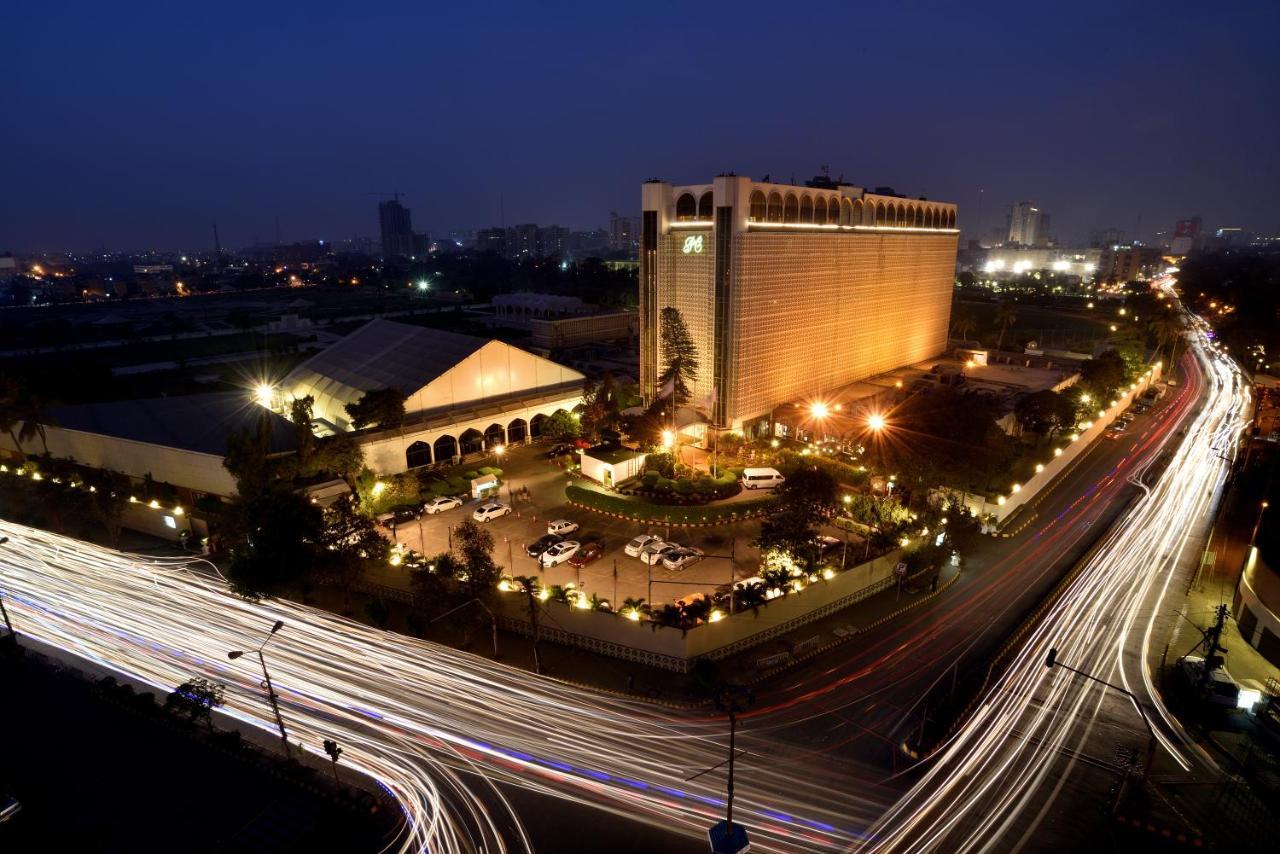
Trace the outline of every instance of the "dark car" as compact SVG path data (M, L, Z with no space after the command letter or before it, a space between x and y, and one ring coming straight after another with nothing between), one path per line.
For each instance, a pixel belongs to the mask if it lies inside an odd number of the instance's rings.
M571 454L575 451L575 446L568 443L558 443L550 448L545 454L545 458L552 459Z
M548 534L529 544L526 548L526 554L530 557L537 558L541 556L547 549L563 540L563 538L555 535Z
M583 542L577 553L570 557L568 562L575 567L581 567L593 562L603 556L603 543L597 540Z
M387 513L381 515L380 519L386 527L393 528L401 524L416 521L421 518L422 512L420 507L416 505L399 505L391 508Z

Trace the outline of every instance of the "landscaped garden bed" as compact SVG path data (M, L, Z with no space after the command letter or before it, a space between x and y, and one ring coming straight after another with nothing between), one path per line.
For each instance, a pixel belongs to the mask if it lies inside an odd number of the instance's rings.
M721 524L759 516L775 503L772 496L734 502L696 506L678 506L659 504L640 498L612 493L590 485L572 484L566 488L566 499L575 506L625 519L669 525L693 526Z

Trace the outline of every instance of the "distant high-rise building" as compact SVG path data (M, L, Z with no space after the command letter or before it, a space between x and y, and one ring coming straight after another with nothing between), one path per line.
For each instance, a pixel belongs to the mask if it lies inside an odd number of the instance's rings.
M1038 209L1032 202L1025 201L1011 207L1007 243L1025 246L1035 246L1040 241L1047 239L1048 216Z
M508 230L507 243L507 253L509 257L516 260L536 257L540 255L538 240L539 227L532 223L515 225Z
M398 198L379 203L379 215L383 256L388 258L397 257L406 257L414 254L414 236L412 231L410 210L399 203Z
M629 217L621 216L615 212L610 212L609 247L611 251L634 253L638 247L635 221Z
M1176 255L1186 255L1199 248L1201 240L1202 221L1199 215L1191 218L1177 221L1173 238L1170 243L1170 253Z
M508 251L507 230L499 227L479 230L476 235L475 247L478 252L492 252L502 257L507 257Z
M538 254L542 257L561 257L566 254L570 233L568 228L556 225L538 228Z

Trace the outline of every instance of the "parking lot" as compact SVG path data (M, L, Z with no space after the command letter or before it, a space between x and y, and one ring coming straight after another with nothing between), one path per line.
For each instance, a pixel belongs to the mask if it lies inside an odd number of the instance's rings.
M539 576L546 585L573 584L618 606L627 598L642 598L659 606L699 590L709 592L722 585L758 574L759 551L750 544L758 531L758 523L747 522L704 528L668 528L625 521L566 505L563 489L570 481L563 468L567 458L546 460L547 442L510 449L500 464L505 474L499 499L512 507L512 513L482 524L495 538L494 558L507 575ZM545 570L524 549L547 532L548 522L564 518L578 523L582 528L568 538L582 542L595 538L603 543L602 557L578 569L567 562ZM481 502L471 499L461 507L397 526L392 539L427 556L449 549L452 528L466 519ZM650 567L623 552L627 542L640 533L650 533L705 552L706 558L682 570L670 571L660 563ZM370 579L403 587L408 584L407 571L388 566L386 577ZM527 487L529 498L520 495ZM491 459L476 465L495 463Z

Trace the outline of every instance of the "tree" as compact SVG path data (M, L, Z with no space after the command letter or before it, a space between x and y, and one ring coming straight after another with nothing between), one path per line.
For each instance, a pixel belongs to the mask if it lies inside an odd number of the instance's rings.
M299 473L305 476L312 476L318 473L327 473L343 480L352 491L353 496L357 494L357 479L365 464L363 447L352 435L342 433L322 438L317 442L315 451L308 466Z
M227 452L222 463L236 481L238 494L242 497L251 497L266 490L273 477L269 459L270 445L273 428L270 412L264 409L259 414L253 428L245 427L236 430L228 436Z
M22 422L22 416L19 402L22 391L18 381L11 376L0 377L0 429L8 434L16 451L21 455L25 456L17 431L20 427Z
M1128 380L1128 364L1120 352L1114 349L1108 349L1095 358L1087 360L1080 367L1080 384L1099 401L1109 400Z
M954 314L952 320L952 330L956 337L961 340L968 340L970 336L977 327L977 320L973 312L966 309L961 309Z
M569 413L562 410L558 410L546 419L542 426L542 434L556 440L566 440L577 438L581 432L579 420Z
M1168 345L1170 349L1167 364L1171 369L1174 362L1177 345L1181 339L1184 331L1181 321L1174 311L1169 310L1155 317L1149 325L1150 330L1156 335L1158 342L1161 347Z
M464 598L488 598L495 588L500 573L492 555L494 542L492 534L473 520L467 518L455 528L453 538L454 548L459 554L465 568L465 578L460 579L459 591Z
M584 382L583 402L578 409L580 426L583 433L592 438L597 437L602 430L616 429L620 415L620 402L612 376L607 370L598 382L589 379Z
M1013 303L1007 300L1003 300L998 305L995 315L995 322L1001 327L996 349L998 350L1002 349L1003 341L1009 327L1013 325L1017 319L1016 309Z
M312 427L314 416L313 412L314 398L310 394L299 398L295 398L290 401L290 420L293 425L297 448L296 453L297 464L300 471L310 466L316 450L316 438Z
M324 535L322 511L298 494L281 490L263 491L239 503L233 523L232 538L234 542L227 578L232 592L252 601L282 594L320 559L319 545Z
M212 730L212 710L223 705L224 701L225 686L200 677L193 677L176 688L166 699L166 708L186 715L192 722L203 720L209 729Z
M130 487L128 478L118 472L106 469L84 468L80 476L88 492L88 508L91 516L104 526L110 544L114 547L118 547L120 542L121 520L127 501L126 495Z
M369 517L358 512L354 495L347 495L340 498L323 511L323 528L319 542L320 549L317 570L342 588L345 596L349 597L351 586L371 569L385 564L390 555L391 544L377 529L375 522Z
M392 387L367 391L356 403L343 405L355 429L360 429L372 425L382 429L396 428L404 422L406 394Z
M838 484L829 473L816 467L805 467L794 472L777 491L779 509L764 520L755 543L762 551L774 550L788 554L809 564L816 562L818 555L816 540L820 525L831 519L836 509Z
M1014 416L1023 430L1043 436L1049 436L1073 426L1076 418L1076 407L1070 398L1051 390L1042 390L1024 396L1015 403Z
M443 613L453 606L455 583L457 578L466 572L466 567L462 560L451 553L446 552L427 559L410 570L410 587L413 594L415 607L427 615L431 615Z
M659 397L673 396L676 407L687 403L691 396L690 385L696 381L699 368L697 349L680 311L669 306L662 309L660 315L660 349L665 366L658 378L660 386ZM665 395L661 392L669 387L673 390Z

